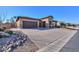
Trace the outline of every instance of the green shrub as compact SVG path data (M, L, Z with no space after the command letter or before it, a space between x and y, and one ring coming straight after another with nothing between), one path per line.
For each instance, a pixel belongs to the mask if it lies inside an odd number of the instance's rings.
M0 28L0 31L4 31L4 29L2 28Z
M0 35L0 38L5 38L10 36L3 35Z
M0 39L1 38L4 36L0 35Z
M11 35L12 33L13 35L13 31L8 30L6 31L5 32Z

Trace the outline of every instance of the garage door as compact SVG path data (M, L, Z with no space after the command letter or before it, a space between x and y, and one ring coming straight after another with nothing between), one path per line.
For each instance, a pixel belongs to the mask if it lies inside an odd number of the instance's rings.
M23 21L23 28L36 28L37 26L37 22L33 22L27 21Z

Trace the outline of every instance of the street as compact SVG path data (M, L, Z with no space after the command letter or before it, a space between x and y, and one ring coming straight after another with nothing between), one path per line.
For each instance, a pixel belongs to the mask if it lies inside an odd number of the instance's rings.
M70 40L60 51L61 52L79 52L79 30Z

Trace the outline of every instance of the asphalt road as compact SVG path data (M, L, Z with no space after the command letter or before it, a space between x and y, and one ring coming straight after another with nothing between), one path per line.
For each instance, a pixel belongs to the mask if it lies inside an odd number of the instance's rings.
M79 52L79 30L70 40L60 51L61 52Z

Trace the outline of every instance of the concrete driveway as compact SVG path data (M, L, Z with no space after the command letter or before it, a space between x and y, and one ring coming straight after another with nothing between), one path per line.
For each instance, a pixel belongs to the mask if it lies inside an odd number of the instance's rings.
M50 51L56 51L61 48L68 42L69 39L66 39L71 36L71 34L75 34L76 32L75 30L69 30L69 29L47 29L47 30L45 29L45 30L43 29L43 30L38 30L38 29L17 29L23 32L23 33L27 34L32 42L33 41L35 43L35 45L37 45L38 48L39 48L39 51L45 51L46 52L47 51L47 52L50 52ZM53 44L52 43L54 43L55 46L53 46ZM57 43L55 43L56 41ZM52 47L54 47L54 49ZM55 48L57 48L55 49ZM60 40L61 39L61 40ZM56 47L57 46L57 47ZM40 50L41 49L41 50ZM57 50L56 50L57 49Z
M31 41L35 42L35 43L39 48L39 49L44 47L52 43L65 36L67 36L67 38L72 34L74 33L74 30L62 29L54 29L44 30L30 29L21 29L21 31L28 35L31 40ZM65 39L66 39L66 38L65 37ZM62 40L63 40L63 39L62 38Z

